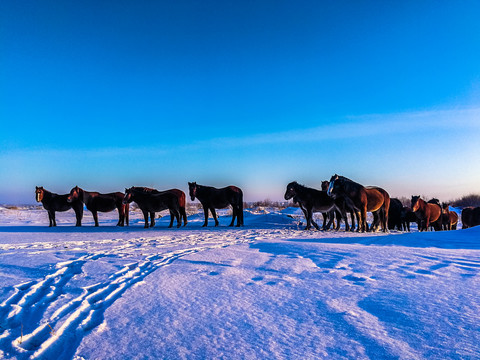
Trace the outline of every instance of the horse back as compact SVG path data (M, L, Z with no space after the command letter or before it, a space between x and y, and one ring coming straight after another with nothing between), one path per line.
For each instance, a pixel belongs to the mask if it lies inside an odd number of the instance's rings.
M186 206L186 196L184 192L182 190L178 189L171 189L167 191L175 195L178 199L179 206L185 208Z
M386 211L390 210L389 209L390 203L390 198L388 193L383 189L379 187L372 186L368 187L365 187L365 191L367 198L367 211L371 211L370 212L379 210L383 205Z
M43 205L46 210L55 211L59 211L61 212L66 211L72 208L73 203L69 203L67 200L69 194L60 195L53 193L51 193L51 197L47 201L43 202L42 200Z
M440 206L439 206L436 204L430 203L426 203L426 205L429 210L429 220L430 222L434 222L438 220L442 213Z
M98 192L89 192L89 198L86 205L89 210L105 212L109 212L122 205L122 201L124 196L124 194L120 192L110 193L103 194Z

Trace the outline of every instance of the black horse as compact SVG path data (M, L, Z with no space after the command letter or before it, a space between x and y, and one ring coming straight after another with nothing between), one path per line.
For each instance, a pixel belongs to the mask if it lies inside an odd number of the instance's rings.
M287 200L294 198L299 204L303 212L304 212L307 224L305 230L310 230L312 223L318 231L320 228L317 223L313 219L313 212L329 213L331 211L336 209L335 203L333 199L327 195L326 191L317 190L300 185L295 181L288 184L286 190L284 197ZM323 226L323 230L329 229L333 221L333 214L329 218L328 224Z
M96 192L85 191L77 186L72 188L67 200L70 204L76 201L81 201L92 214L95 222L95 226L99 227L98 218L98 211L103 212L109 212L117 208L119 215L119 220L116 226L120 226L129 225L129 217L128 204L123 204L124 193L119 192L103 194Z
M390 196L385 190L379 187L366 187L347 178L336 174L331 177L329 187L327 192L329 196L336 198L342 196L351 200L356 210L361 212L360 213L359 231L374 231L380 222L381 222L384 233L388 231L387 225L388 221L388 214L390 203ZM367 211L372 212L374 217L374 220L369 230L366 218Z
M405 230L404 229L404 221L405 213L403 205L399 199L395 198L391 198L390 203L388 219L388 228L393 231L396 228L401 231Z
M468 207L463 209L461 214L462 224L462 229L464 229L480 225L480 207Z
M160 192L154 189L139 187L132 187L125 190L125 196L123 200L123 204L128 204L133 201L137 203L138 206L141 210L144 216L145 224L145 228L149 228L148 219L149 213L151 222L150 227L155 227L155 212L162 211L168 209L171 217L170 221L169 228L173 227L174 216L177 220L177 228L181 226L180 207L179 198L176 193L169 191Z
M233 214L232 216L232 220L229 226L233 226L236 218L238 227L244 225L243 218L243 193L241 189L235 186L228 186L220 189L213 187L200 185L195 182L189 182L189 192L192 202L196 198L199 200L203 207L205 219L203 226L205 228L208 224L208 211L210 210L215 221L215 226L219 225L217 218L215 209L220 209L231 205Z
M66 211L70 209L74 210L76 217L76 226L81 226L81 222L83 215L83 203L79 200L71 202L71 203L67 201L69 194L59 195L51 192L47 190L42 187L36 187L35 193L37 202L42 202L43 207L47 210L49 218L49 227L56 226L55 213L57 211L61 212Z

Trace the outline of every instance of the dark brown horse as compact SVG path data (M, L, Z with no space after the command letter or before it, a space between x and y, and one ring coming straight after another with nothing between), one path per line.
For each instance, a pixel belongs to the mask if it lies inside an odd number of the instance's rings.
M327 193L334 198L341 196L350 199L356 210L360 212L359 231L365 232L363 231L375 230L380 222L381 223L383 231L387 233L388 214L390 203L390 196L385 190L379 187L365 187L345 177L336 174L331 177L329 187ZM368 227L366 216L367 211L373 213L374 220L370 229Z
M92 213L95 222L95 226L99 226L98 219L98 212L110 212L116 208L118 210L119 220L116 226L124 226L125 222L128 227L129 223L129 217L128 204L123 204L124 193L119 192L103 194L96 192L85 191L77 186L72 188L68 196L67 201L71 203L78 200L85 204L86 208Z
M195 182L191 183L189 181L189 192L192 202L196 198L199 200L203 207L205 219L203 226L205 228L208 224L208 211L210 211L215 221L215 226L219 225L217 218L215 209L220 209L231 205L233 214L232 216L232 220L229 226L233 226L236 218L237 220L237 226L243 226L243 193L241 189L235 186L229 186L222 188L218 188L200 185Z
M449 204L446 203L442 203L442 219L443 229L446 230L456 230L456 229L458 222L458 215L456 212L452 211L449 210Z
M154 189L141 187L132 187L125 190L125 196L123 200L123 204L128 204L133 201L137 203L138 206L141 210L144 216L145 224L145 228L149 228L148 217L150 213L150 227L155 227L155 212L163 211L168 209L170 213L170 223L168 227L171 228L175 217L177 220L177 227L181 227L181 221L179 197L176 192L168 191L159 191Z
M343 218L345 225L345 231L355 231L355 216L359 224L359 212L355 210L355 207L352 201L348 198L339 195L334 199L337 209L335 212L337 216L337 223L336 230L338 231L340 227L340 223ZM329 181L322 181L321 186L322 191L328 191ZM347 215L347 211L351 217L351 226L349 226ZM324 226L325 224L325 215L324 217Z
M462 229L464 229L480 225L480 207L468 207L463 209L461 214L462 224Z
M284 197L287 200L294 198L299 204L305 216L307 224L305 230L310 230L312 223L318 231L320 229L317 223L313 219L313 212L331 213L327 225L323 224L323 231L329 228L333 221L333 214L332 210L336 210L336 208L334 200L328 196L326 192L303 186L294 181L287 185Z
M412 210L416 215L418 219L418 231L428 231L430 223L435 223L441 215L441 208L438 204L426 202L418 196L412 196L411 200L411 204Z
M81 226L81 222L83 215L83 203L79 200L71 202L71 203L67 201L69 194L59 195L51 192L47 190L42 187L36 187L35 193L37 202L42 202L43 207L47 210L49 218L49 227L56 226L55 212L57 211L61 212L66 211L70 209L74 210L76 217L76 226Z
M179 209L180 218L183 219L184 227L187 223L186 206L186 195L182 190L178 189L171 189L163 191L159 191L155 189L146 187L132 187L131 189L138 191L142 191L145 193L159 194L168 193L175 195L178 199ZM170 228L172 226L174 214L170 213L170 214L172 216ZM154 218L151 214L151 219L154 224ZM161 210L166 210L166 208ZM127 194L124 195L127 196ZM153 227L153 225L150 226Z

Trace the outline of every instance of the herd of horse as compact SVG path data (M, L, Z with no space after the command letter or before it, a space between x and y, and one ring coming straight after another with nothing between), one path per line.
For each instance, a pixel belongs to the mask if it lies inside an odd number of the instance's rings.
M169 227L173 226L174 218L177 222L177 227L181 227L182 219L184 227L187 223L186 204L186 195L181 189L171 189L163 191L145 187L136 187L126 188L125 192L103 193L86 191L76 185L69 194L59 195L37 186L35 192L37 202L41 202L48 214L50 227L56 226L55 213L73 209L76 216L76 226L81 226L84 206L93 214L95 226L99 226L98 217L98 212L108 212L117 209L119 217L117 226L129 226L129 204L134 201L143 214L146 228L155 226L155 213L165 210L169 211L171 217ZM189 184L189 191L192 202L197 198L203 207L205 216L204 227L208 225L208 211L210 211L215 221L215 226L219 225L215 209L219 209L232 206L233 214L230 226L234 226L235 218L238 226L243 226L243 193L241 189L235 186L230 186L218 189L213 187L200 185L194 182Z
M417 196L412 196L410 207L404 206L400 200L389 196L388 192L378 186L364 186L345 177L335 174L327 181L321 182L321 190L307 187L295 181L287 184L284 200L291 200L301 208L306 220L306 231L313 226L320 231L320 227L314 220L313 215L316 211L322 213L323 219L322 229L327 230L332 227L339 231L342 220L345 224L345 231L377 231L380 226L383 232L391 230L410 231L410 222L416 222L419 231L437 230L455 230L458 223L458 215L449 209L449 205L445 203L441 204L438 199L424 200ZM53 193L41 187L36 187L36 201L41 202L48 213L50 226L56 226L55 212L73 209L76 216L76 226L81 226L84 206L93 214L95 226L99 226L98 212L108 212L117 209L119 217L117 226L129 226L129 204L134 201L143 214L146 228L155 226L155 213L167 209L170 214L170 223L168 227L172 227L175 219L178 227L187 225L186 204L186 195L181 189L171 189L163 191L145 187L136 187L126 188L124 192L103 193L86 191L76 185L68 194L61 195ZM215 222L215 226L219 225L215 210L232 206L232 218L230 226L243 226L243 191L234 185L222 188L200 185L195 182L189 183L189 194L192 201L198 199L204 210L204 228L208 225L209 210ZM480 207L462 209L462 228L480 225ZM367 222L367 211L373 214L373 220L369 227ZM350 214L350 224L347 218Z

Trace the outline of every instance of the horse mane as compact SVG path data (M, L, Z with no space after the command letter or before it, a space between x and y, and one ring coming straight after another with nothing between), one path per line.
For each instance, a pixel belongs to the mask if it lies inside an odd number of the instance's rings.
M337 176L338 178L344 181L346 181L359 185L364 186L362 185L361 184L354 181L344 176L338 175Z

